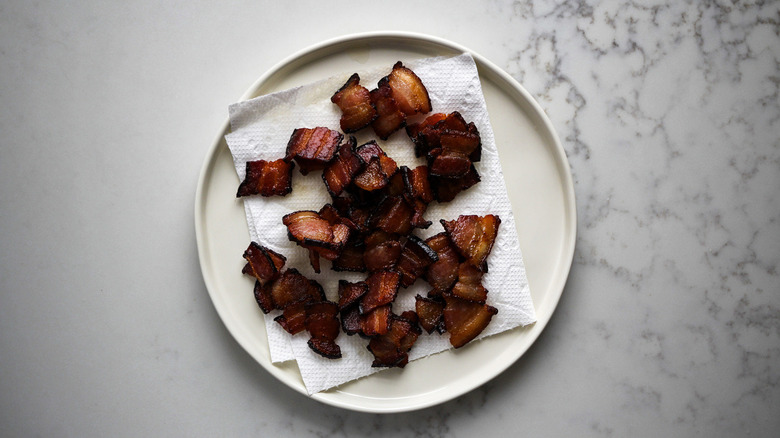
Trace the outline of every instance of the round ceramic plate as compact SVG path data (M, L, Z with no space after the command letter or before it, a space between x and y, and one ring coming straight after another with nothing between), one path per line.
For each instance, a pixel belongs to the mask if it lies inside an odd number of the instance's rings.
M537 103L514 79L481 56L455 43L419 34L382 32L349 36L325 42L293 55L267 72L242 96L242 100L312 82L346 71L356 71L377 66L391 66L397 61L436 56L450 56L468 52L476 61L514 214L538 321L531 326L510 330L457 350L451 350L412 362L404 369L387 370L310 396L326 404L367 412L397 412L414 410L444 402L466 393L496 376L522 356L537 338L549 320L559 300L571 266L576 236L576 213L573 186L568 161L550 122ZM248 243L249 235L242 203L234 197L239 182L224 137L229 131L227 123L209 152L201 171L195 202L195 224L200 263L206 285L214 305L225 325L240 345L270 373L293 389L307 394L294 360L280 365L271 363L264 324L251 293L253 281L240 273L245 260L240 257Z

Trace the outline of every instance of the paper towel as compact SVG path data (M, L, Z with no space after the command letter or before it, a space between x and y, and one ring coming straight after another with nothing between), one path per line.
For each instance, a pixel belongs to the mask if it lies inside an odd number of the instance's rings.
M425 238L443 231L438 219L452 220L463 214L497 214L502 220L496 241L488 260L490 270L483 278L483 285L489 290L488 303L499 310L480 338L535 322L536 318L520 249L514 220L475 62L468 53L453 57L441 57L402 61L420 77L429 92L434 112L459 111L466 121L473 121L481 134L482 158L475 164L482 182L459 194L451 203L431 203L424 217L434 223L429 229L414 231L419 237ZM291 133L297 128L323 126L338 130L341 111L329 101L334 92L340 88L354 71L349 71L314 83L237 103L229 107L231 131L226 137L239 178L243 181L246 161L261 159L272 160L283 157ZM323 286L329 300L338 301L337 280L359 281L366 278L366 274L330 271L330 262L322 259L322 274L316 274L310 266L307 251L288 240L286 227L280 222L283 215L298 210L317 210L330 199L318 171L303 177L296 168L293 175L293 192L285 197L257 197L243 198L251 239L286 256L286 267L294 267ZM324 359L307 346L308 334L304 332L292 337L272 319L280 313L264 314L272 363L296 359L308 393L312 394L382 370L370 367L374 357L366 348L367 340L341 333L336 341L342 349L342 359ZM426 162L415 157L411 141L402 129L385 141L378 140L368 127L356 134L359 145L375 138L386 153L400 165L415 167ZM447 334L439 335L434 332L431 336L424 332L410 352L410 361L451 348ZM393 306L394 314L414 308L414 295L425 295L430 287L421 279L407 289L401 289ZM389 65L358 71L362 85L370 89L393 67Z

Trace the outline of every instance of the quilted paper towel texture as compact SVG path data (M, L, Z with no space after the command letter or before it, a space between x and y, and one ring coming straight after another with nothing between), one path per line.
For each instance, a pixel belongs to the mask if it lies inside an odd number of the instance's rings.
M470 54L447 58L441 57L402 61L421 78L429 92L434 112L459 111L467 121L474 121L482 137L482 160L474 164L482 178L480 183L461 193L450 203L430 205L424 217L434 223L429 229L414 231L419 237L425 238L443 231L438 219L452 220L463 214L498 214L502 221L497 239L488 261L490 268L482 282L489 291L488 303L500 310L479 338L533 323L536 319L508 196L476 66ZM231 133L226 136L239 179L244 178L246 160L277 159L284 156L286 145L293 130L300 127L326 126L337 130L341 111L329 101L332 94L342 86L353 72L349 71L315 83L267 95L230 106ZM298 210L317 210L330 199L318 171L302 177L296 168L293 177L293 192L285 197L245 198L244 203L251 239L285 255L288 267L295 267L308 277L317 280L324 288L329 300L337 301L337 280L360 281L366 274L329 271L329 262L323 260L322 274L315 274L309 264L307 251L288 240L286 227L280 222L283 215ZM366 348L367 340L340 334L336 342L341 346L343 358L336 360L325 359L308 349L306 332L292 337L272 320L278 313L264 315L272 363L296 359L308 393L312 394L382 370L370 367L374 357ZM377 140L385 151L400 165L415 166L425 164L423 159L416 158L410 141L402 130L386 141ZM410 351L410 361L451 348L447 335L429 335L424 333ZM414 307L414 296L427 294L426 282L420 280L413 285L400 291L393 308L395 314ZM388 73L391 65L358 71L361 83L369 89ZM370 129L364 129L356 135L360 144L376 138Z

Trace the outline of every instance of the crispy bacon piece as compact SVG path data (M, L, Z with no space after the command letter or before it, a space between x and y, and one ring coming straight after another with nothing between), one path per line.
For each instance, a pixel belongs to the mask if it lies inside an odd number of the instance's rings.
M443 312L443 317L445 329L450 333L450 342L455 348L459 348L471 341L481 333L487 326L494 315L498 313L497 309L484 303L478 303L453 296L449 294L444 294L445 304Z
M378 116L371 124L374 131L380 139L387 140L391 134L402 128L406 122L406 115L400 110L398 105L393 96L393 91L387 83L383 83L385 84L370 92L370 98L376 109Z
M355 149L357 154L366 164L365 169L354 178L354 185L364 191L371 192L385 188L388 184L392 176L397 172L398 168L396 162L385 153L375 141L371 141Z
M418 157L426 155L439 148L443 151L440 155L448 156L452 153L457 153L465 157L472 162L481 160L481 138L478 130L472 121L467 123L459 112L455 111L447 115L438 113L430 116L418 125L411 125L407 127L407 133L415 145L415 153Z
M336 359L341 357L341 349L335 342L340 330L340 324L337 317L338 311L338 307L335 303L327 301L311 303L306 305L305 327L312 337L308 342L309 347L314 351L324 357L331 359Z
M426 244L438 254L438 260L429 266L425 277L428 282L434 289L429 292L429 296L435 296L451 289L458 279L458 270L460 262L457 251L451 243L446 233L442 232L427 239Z
M403 197L399 196L394 197L389 196L382 201L373 213L370 223L373 227L387 232L402 235L410 233L413 227L412 222L415 211Z
M338 292L339 300L338 304L339 310L343 310L356 304L358 304L359 300L368 292L368 284L364 281L352 283L345 280L339 280L338 287Z
M306 311L307 300L303 300L286 306L283 310L283 314L276 317L274 320L282 326L282 328L292 335L299 333L305 329Z
M466 175L472 166L472 163L468 157L462 153L457 151L441 148L437 148L429 152L429 167L430 175L439 177L458 178Z
M363 320L360 314L359 306L354 305L340 311L341 323L342 330L348 335L351 336L355 334L362 334Z
M399 367L403 368L408 362L408 353L421 333L420 329L415 322L410 320L403 316L391 315L389 330L384 334L372 338L369 342L368 348L375 357L372 367Z
M289 305L300 301L311 302L318 302L326 299L323 289L316 281L307 278L301 274L294 268L289 268L278 279L271 284L267 285L271 297L276 309L283 309Z
M337 271L366 272L366 266L364 262L364 252L365 246L363 242L357 241L349 242L342 250L339 255L339 257L332 261L332 270Z
M333 158L343 137L342 133L323 127L317 127L315 128L298 128L293 131L287 146L285 160L289 162L294 159L299 166L300 172L305 175L309 172L313 170L323 169Z
M271 294L271 290L270 285L263 286L259 281L255 281L254 290L253 290L255 299L263 313L267 314L268 313L276 308L273 298Z
M348 80L331 98L331 102L335 103L342 111L340 122L341 129L346 133L355 132L369 125L377 116L377 112L368 90L359 84L360 78L358 74L354 73Z
M361 316L361 332L366 336L373 336L382 335L388 332L390 326L391 304L387 304L375 308L369 312L365 313Z
M252 241L243 254L243 258L248 262L243 269L241 273L252 275L263 286L277 278L286 261L286 257L271 250Z
M440 333L444 332L443 319L443 312L445 304L441 299L427 298L416 294L415 301L416 299L415 306L416 313L419 319L419 323L426 332L430 334L435 330Z
M401 172L405 188L405 191L410 198L419 200L427 204L434 200L433 193L429 179L429 170L427 166L423 165L410 169L405 166L401 166Z
M448 236L454 245L456 249L469 263L485 272L487 271L486 261L497 235L498 229L501 222L500 218L495 215L478 216L474 215L460 215L457 220L451 221L446 221L442 219L441 222Z
M413 235L409 235L405 243L396 269L401 273L401 286L406 287L412 285L419 276L423 275L431 264L438 260L438 256L436 252L427 245L424 241Z
M296 164L280 159L274 161L267 161L263 160L249 161L246 164L245 178L241 183L238 188L236 197L241 197L259 194L264 197L268 197L276 195L280 196L284 196L288 194L292 191L292 171Z
M390 269L395 267L402 250L402 246L401 242L395 239L391 234L378 230L368 236L365 240L366 247L363 258L367 270L371 272Z
M382 88L386 83L392 91L392 95L400 110L408 116L416 114L425 114L431 111L432 107L428 92L421 80L411 69L405 67L399 60L394 66L390 74L379 81L378 87Z
M484 303L487 298L487 291L481 283L483 274L484 273L470 263L461 263L458 269L458 281L453 287L451 293L455 296L472 301Z
M322 178L330 195L336 197L340 195L346 187L350 185L357 174L362 171L365 165L363 161L355 152L356 141L355 137L350 136L348 141L341 144L336 155L335 159L328 164L323 171Z
M454 199L458 193L471 187L480 181L480 176L472 164L469 170L464 176L456 178L437 177L432 175L429 178L435 199L439 202L448 202Z
M317 212L304 210L291 213L284 216L282 222L288 229L288 237L303 247L314 251L329 260L337 259L340 251L346 243L349 237L350 230L349 226L343 223L332 224L320 216Z
M378 307L392 303L396 296L399 288L400 280L400 272L388 270L373 272L367 279L368 291L362 298L360 304L360 309L362 314L366 314Z

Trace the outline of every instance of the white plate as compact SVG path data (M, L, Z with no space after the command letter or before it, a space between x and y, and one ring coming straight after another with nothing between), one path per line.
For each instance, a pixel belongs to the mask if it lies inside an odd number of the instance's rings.
M452 42L420 34L380 32L349 36L325 42L291 56L266 73L242 96L242 100L312 82L346 71L355 71L375 66L392 66L396 61L469 52L476 61L515 217L538 322L531 326L512 330L485 339L456 351L452 350L412 362L404 369L387 370L311 396L324 403L349 409L370 412L399 412L419 409L447 401L472 390L496 376L516 361L534 342L549 320L559 300L571 266L576 236L576 213L573 187L568 161L549 120L536 102L514 79L481 56ZM270 373L293 389L307 394L295 362L279 365L271 364L263 319L252 295L253 281L240 273L244 262L241 255L250 241L242 203L234 197L239 182L224 137L228 132L227 122L210 151L201 171L195 201L195 223L200 263L206 285L217 312L238 343Z

